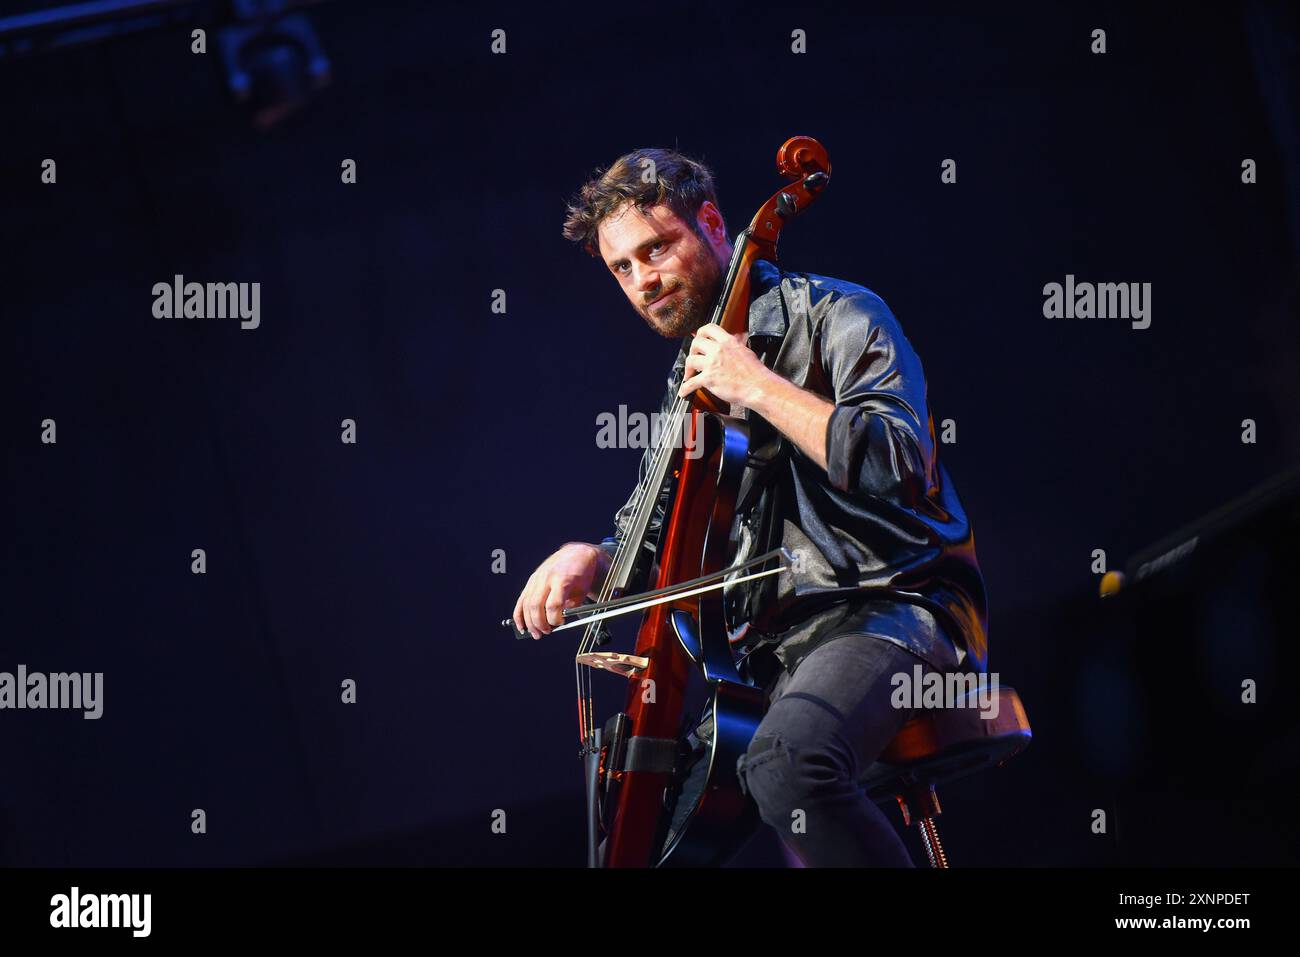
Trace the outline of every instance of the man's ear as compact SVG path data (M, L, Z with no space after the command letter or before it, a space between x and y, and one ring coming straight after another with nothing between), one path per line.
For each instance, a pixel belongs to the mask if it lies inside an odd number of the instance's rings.
M699 215L702 227L707 234L716 239L726 240L725 226L720 212L711 201L707 200L700 206Z

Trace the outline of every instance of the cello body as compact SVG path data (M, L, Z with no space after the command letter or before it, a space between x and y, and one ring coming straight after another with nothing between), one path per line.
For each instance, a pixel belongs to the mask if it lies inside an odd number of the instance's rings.
M613 805L599 859L602 866L721 866L752 834L758 823L756 808L739 787L735 763L747 748L766 709L765 695L738 675L726 627L720 590L680 602L653 607L638 633L637 655L651 660L646 672L630 683L625 711L606 724L602 757L603 806ZM748 453L748 431L742 420L695 410L691 426L704 454L682 458L660 545L659 586L688 580L726 567L736 494ZM708 684L709 733L697 744L685 747L683 720L688 681L696 673ZM713 496L680 494L690 488L714 488Z

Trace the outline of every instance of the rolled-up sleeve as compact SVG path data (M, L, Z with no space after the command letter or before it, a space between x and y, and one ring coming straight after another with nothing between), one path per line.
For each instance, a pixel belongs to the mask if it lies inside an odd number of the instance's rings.
M865 292L842 296L833 303L819 329L819 348L824 373L833 387L835 406L827 425L826 439L828 480L834 488L883 498L910 507L925 497L932 482L935 446L926 401L926 387L921 363L885 302L873 293Z

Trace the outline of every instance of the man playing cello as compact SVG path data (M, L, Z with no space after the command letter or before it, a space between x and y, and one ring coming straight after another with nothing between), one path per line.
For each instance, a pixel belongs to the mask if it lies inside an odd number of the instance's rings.
M738 560L782 545L801 558L792 568L728 593L728 617L743 631L749 674L769 695L769 706L737 768L742 786L786 845L808 866L912 866L912 859L886 815L857 787L858 778L915 712L891 703L895 674L987 670L986 595L971 528L952 481L938 456L921 363L883 299L860 285L819 275L784 271L762 259L752 269L748 335L733 336L709 320L733 252L708 168L674 150L645 149L626 154L581 188L569 207L563 234L602 260L638 314L661 336L693 339L670 376L663 406L703 388L746 419L754 439L737 513ZM545 560L531 576L513 608L515 626L538 639L563 622L563 611L598 593L628 520L630 503L615 516L615 533L600 543L568 542Z

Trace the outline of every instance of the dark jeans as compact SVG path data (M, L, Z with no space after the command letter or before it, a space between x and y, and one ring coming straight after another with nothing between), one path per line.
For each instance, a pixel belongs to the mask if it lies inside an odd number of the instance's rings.
M891 706L891 676L902 671L910 676L919 662L925 674L936 669L898 644L864 634L846 634L823 643L800 662L792 675L782 669L771 690L769 707L746 754L737 762L742 784L755 801L763 821L775 829L787 847L808 866L915 866L891 820L856 785L861 776L916 710Z

